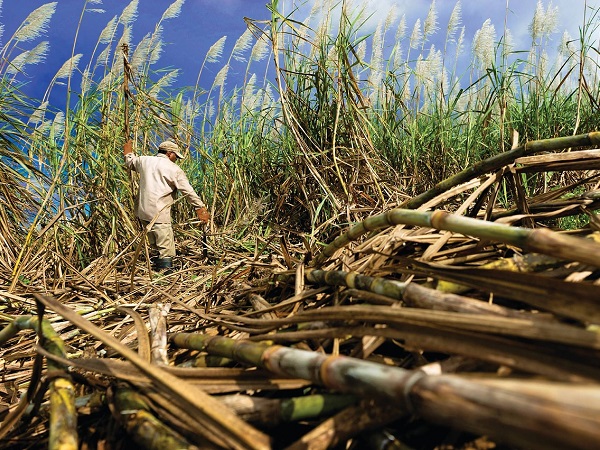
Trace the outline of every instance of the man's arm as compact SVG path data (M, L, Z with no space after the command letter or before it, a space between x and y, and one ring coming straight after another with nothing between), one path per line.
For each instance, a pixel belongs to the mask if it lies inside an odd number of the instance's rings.
M210 215L204 203L196 193L186 176L182 169L180 170L176 185L177 188L186 198L194 208L195 208L198 220L204 223L208 223L210 219Z

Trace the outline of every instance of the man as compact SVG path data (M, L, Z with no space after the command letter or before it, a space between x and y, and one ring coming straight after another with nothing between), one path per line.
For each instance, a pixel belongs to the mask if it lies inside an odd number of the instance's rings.
M198 219L203 223L207 223L210 218L209 212L203 202L191 186L185 173L174 161L184 158L177 144L171 141L162 142L158 148L158 154L154 156L138 156L133 153L131 139L125 143L123 150L126 166L139 174L139 191L135 204L135 213L145 226L154 221L147 235L153 249L158 252L158 256L153 259L154 270L171 269L176 252L173 231L171 223L171 206L176 198L178 191L182 193L195 209Z

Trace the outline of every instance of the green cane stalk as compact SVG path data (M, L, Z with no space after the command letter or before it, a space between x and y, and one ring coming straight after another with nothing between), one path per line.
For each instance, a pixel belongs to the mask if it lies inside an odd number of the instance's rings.
M64 367L48 360L48 372L54 376L49 385L50 407L49 441L48 448L52 450L77 450L78 446L77 427L77 413L75 405L75 388L69 376L64 371ZM49 321L44 319L40 322L37 316L27 316L17 317L0 331L0 346L5 344L22 330L31 330L40 331L44 337L43 346L48 352L62 358L66 358L65 344L55 331Z
M484 240L500 242L518 247L526 251L544 254L565 260L582 262L600 268L600 244L589 240L562 234L545 229L532 229L520 227L514 227L499 223L491 222L452 214L439 210L431 212L397 208L385 213L370 217L355 225L324 247L323 251L313 260L313 266L318 267L339 250L369 232L397 225L406 225L450 231L475 237Z
M270 346L243 340L189 333L171 334L171 342L178 347L202 351L227 357L268 370L279 375L303 378L333 390L368 397L373 396L393 402L398 407L436 422L473 432L482 433L497 439L519 445L530 446L534 443L539 446L584 448L597 442L600 438L600 398L591 394L597 390L597 386L582 387L564 383L554 383L543 388L521 380L478 380L446 375L429 376L417 370L413 371L344 356L336 356L279 346ZM580 404L582 389L591 396L585 405ZM571 420L567 420L555 411L564 411Z

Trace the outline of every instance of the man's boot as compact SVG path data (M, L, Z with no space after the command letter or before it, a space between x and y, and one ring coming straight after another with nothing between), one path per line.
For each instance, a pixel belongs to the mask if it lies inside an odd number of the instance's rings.
M173 258L171 257L157 257L154 261L153 269L157 271L161 272L165 274L168 274L172 272L173 262Z

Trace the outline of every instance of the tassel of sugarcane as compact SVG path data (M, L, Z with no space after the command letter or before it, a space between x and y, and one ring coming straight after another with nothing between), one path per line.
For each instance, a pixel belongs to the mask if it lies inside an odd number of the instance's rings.
M520 227L514 227L499 223L486 221L449 213L439 210L433 212L404 209L393 209L385 213L370 217L357 224L328 244L314 260L313 267L318 267L322 264L337 251L370 231L401 224L449 231L475 237L484 240L500 242L518 247L526 251L539 253L562 259L581 262L596 267L600 267L600 244L588 239L571 236L551 231L547 229L532 229Z
M48 374L53 377L49 385L50 407L49 430L49 440L48 449L53 450L74 450L78 449L77 424L77 413L75 405L75 389L69 376L64 372L64 368L48 360ZM45 350L62 358L66 358L65 344L55 331L49 321L44 319L40 324L37 316L27 316L19 316L0 331L0 346L5 344L20 331L28 329L38 331L39 327L44 338L42 343Z
M411 209L415 209L432 199L450 189L484 174L495 171L506 165L511 163L516 159L523 156L530 155L545 151L551 151L560 150L572 147L577 147L595 145L600 145L600 132L591 132L584 134L532 141L505 152L493 156L485 160L478 162L458 173L444 180L437 184L431 189L419 195L412 198L401 205L404 208Z
M190 450L199 448L190 443L181 435L167 426L153 415L150 407L143 396L131 389L123 386L116 388L112 397L113 403L113 413L135 442L145 449L150 450L173 450L188 449Z
M600 440L600 399L596 385L584 386L561 383L549 383L545 389L533 390L530 385L519 380L502 380L488 385L482 381L450 375L429 376L420 371L412 371L344 356L332 356L310 351L262 344L217 336L183 333L171 335L171 341L179 347L198 350L233 358L241 362L264 368L281 376L289 376L307 379L333 390L368 397L372 396L394 402L397 407L431 421L475 433L480 433L510 444L527 448L594 448ZM583 396L588 400L582 403Z

